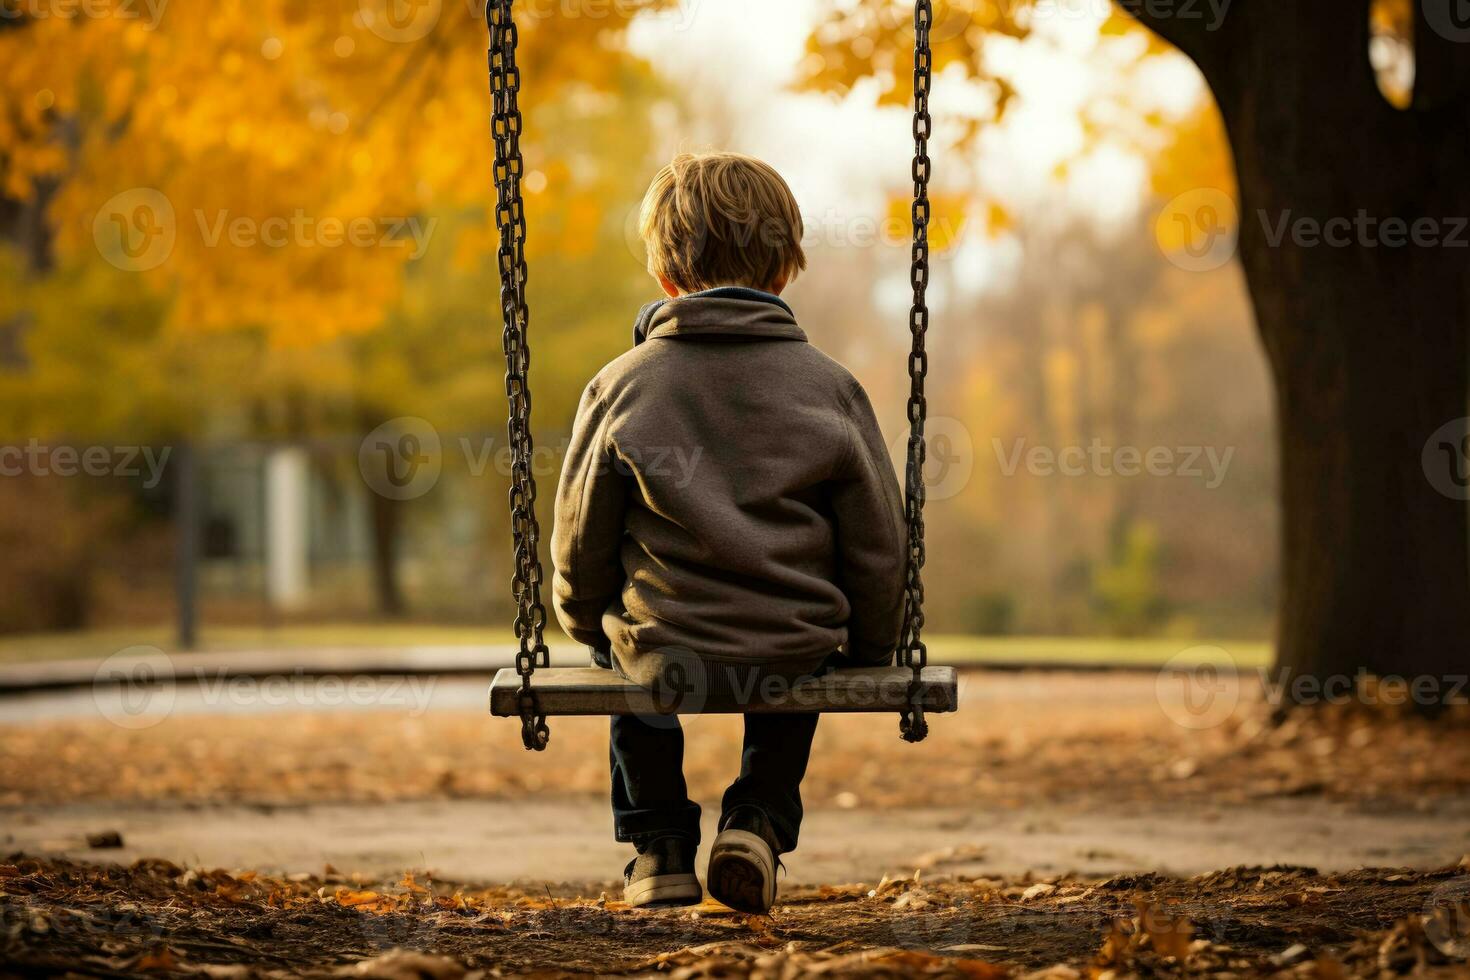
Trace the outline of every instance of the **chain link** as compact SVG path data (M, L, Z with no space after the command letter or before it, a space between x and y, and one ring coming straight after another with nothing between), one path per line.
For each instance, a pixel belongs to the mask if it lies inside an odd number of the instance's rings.
M485 16L489 31L488 62L494 148L494 179L497 195L495 216L499 237L498 260L501 282L500 300L504 325L503 346L507 367L508 433L511 456L510 518L514 557L512 592L517 608L515 630L519 645L515 663L521 682L517 700L522 724L522 739L527 750L544 750L549 739L549 728L530 682L536 666L548 666L549 655L544 640L546 613L541 597L543 573L539 553L540 530L535 511L537 488L532 466L531 399L529 384L530 354L527 334L529 317L525 294L527 271L524 250L526 223L521 187L523 164L519 141L523 122L518 103L520 73L516 63L518 35L512 12L513 0L486 0Z
M908 365L911 387L906 410L910 427L906 467L905 513L908 536L903 624L897 654L898 664L912 668L908 705L901 714L900 731L906 741L919 742L929 734L921 699L920 677L927 662L927 648L922 640L924 588L921 574L925 559L923 508L925 499L924 466L926 459L925 426L927 411L925 384L929 359L925 347L929 311L925 300L929 276L928 224L931 216L928 189L931 164L927 149L932 123L928 107L931 72L930 30L933 17L931 0L916 0L914 8L915 39L913 84L914 92L913 134L915 150L911 171L913 180L911 276L913 295L909 321L912 344Z

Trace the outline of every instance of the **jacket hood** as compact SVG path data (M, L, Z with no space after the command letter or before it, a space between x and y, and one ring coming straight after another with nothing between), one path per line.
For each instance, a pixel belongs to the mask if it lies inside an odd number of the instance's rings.
M743 287L721 287L649 304L641 310L635 328L635 344L647 339L694 337L704 340L738 341L764 339L807 340L806 335L797 324L789 306L775 295Z

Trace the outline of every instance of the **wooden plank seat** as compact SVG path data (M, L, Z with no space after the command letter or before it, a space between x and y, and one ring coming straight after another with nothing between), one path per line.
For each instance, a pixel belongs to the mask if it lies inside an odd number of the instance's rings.
M673 693L642 687L610 670L597 667L537 668L530 683L546 716L579 716L624 714L783 713L806 712L896 712L907 706L912 670L902 666L841 669L794 683L757 686L745 703L735 697L705 697L696 689ZM954 667L930 666L923 669L920 679L922 700L925 712L951 712L957 710L957 677ZM494 716L513 717L518 714L517 695L521 679L512 667L497 672L490 689L490 711Z

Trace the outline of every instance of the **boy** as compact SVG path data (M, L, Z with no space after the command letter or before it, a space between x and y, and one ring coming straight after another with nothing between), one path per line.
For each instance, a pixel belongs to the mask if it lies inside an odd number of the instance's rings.
M831 667L887 663L901 627L905 527L898 483L865 391L844 368L809 345L780 293L805 266L800 211L786 183L769 165L748 157L723 153L679 156L655 177L643 201L640 232L647 246L649 269L669 298L644 308L635 327L635 347L599 371L582 396L557 496L553 538L555 610L568 635L592 648L594 660L655 691L668 682L700 696L752 695ZM639 854L626 868L624 898L631 906L695 904L702 899L694 862L700 835L700 807L689 799L682 771L683 735L676 716L613 716L611 724L612 801L617 840L634 844ZM818 718L814 714L746 714L742 772L726 792L706 879L712 896L739 911L766 913L775 899L778 856L795 848L802 814L800 791Z

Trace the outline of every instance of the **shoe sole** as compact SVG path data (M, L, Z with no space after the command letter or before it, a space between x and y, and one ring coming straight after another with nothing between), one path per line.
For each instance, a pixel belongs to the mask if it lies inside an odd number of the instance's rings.
M776 860L766 842L756 834L739 830L726 830L719 834L712 848L708 872L708 884L710 895L733 910L753 914L765 914L774 904L776 889Z
M624 886L624 901L631 907L662 907L698 904L702 899L702 892L696 876L690 873L648 877Z

